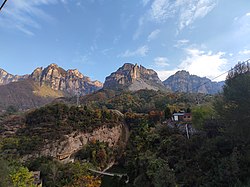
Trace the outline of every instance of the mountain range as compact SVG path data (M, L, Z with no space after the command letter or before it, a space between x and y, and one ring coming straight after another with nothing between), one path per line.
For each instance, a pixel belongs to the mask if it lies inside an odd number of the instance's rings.
M6 109L9 106L14 106L20 109L27 109L31 108L38 107L51 102L55 99L61 97L73 96L77 94L82 95L88 94L93 92L102 88L103 84L98 81L91 81L89 77L85 76L76 69L71 69L67 71L55 64L51 64L45 68L40 67L35 69L30 75L19 76L10 74L0 68L0 110Z
M99 81L92 81L89 77L85 76L76 69L65 70L54 63L45 68L41 67L36 68L31 74L22 76L10 74L4 70L0 68L0 110L6 109L8 106L13 105L20 109L26 109L40 106L50 102L59 97L64 97L89 94L102 89L120 90L135 91L143 89L154 90L158 90L172 92L203 93L208 94L214 94L220 92L224 83L225 82L213 82L207 78L194 75L190 75L188 71L179 71L162 82L155 71L136 64L126 63L116 71L106 77L104 84Z

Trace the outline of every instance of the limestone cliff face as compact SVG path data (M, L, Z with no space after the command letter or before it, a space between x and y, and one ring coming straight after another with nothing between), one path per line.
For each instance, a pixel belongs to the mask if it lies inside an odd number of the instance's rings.
M28 77L40 83L40 86L45 85L49 86L50 87L55 90L59 90L69 92L67 93L75 94L78 92L83 95L86 94L91 93L101 88L102 88L102 83L98 81L91 81L90 78L85 76L76 69L65 70L59 67L55 64L52 64L47 67L43 69L42 67L35 69L31 75Z
M8 73L4 70L0 68L0 85L4 85L8 84L12 82L15 82L26 79L28 76L28 75L19 76L17 75L13 75Z
M167 88L175 92L182 92L193 93L197 93L214 94L220 92L224 83L225 82L213 82L209 79L204 77L199 77L195 75L190 75L189 72L183 70L177 72L164 81L163 82L163 83L166 87Z
M119 141L123 131L123 124L119 124L115 126L111 128L110 128L106 126L103 126L93 131L92 133L74 132L70 134L64 136L64 138L56 141L57 142L48 142L38 153L30 155L25 155L27 156L23 159L29 159L27 158L31 157L50 156L58 159L64 162L69 162L76 152L80 150L90 141L94 141L94 140L102 142L107 142L110 147L116 146L118 142Z
M125 63L124 65L115 72L111 73L111 75L107 77L104 84L104 88L111 89L117 89L121 88L126 89L133 91L139 90L142 89L150 89L154 90L165 89L164 86L159 78L157 74L154 70L148 69L142 66L139 66L136 64Z

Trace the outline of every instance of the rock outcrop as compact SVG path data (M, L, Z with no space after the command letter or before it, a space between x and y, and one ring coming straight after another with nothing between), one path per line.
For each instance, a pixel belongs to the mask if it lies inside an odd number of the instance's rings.
M111 75L107 77L104 84L104 88L109 89L125 89L133 91L136 91L142 89L163 90L165 89L164 86L159 78L157 74L154 70L148 69L142 66L139 66L136 64L125 63L124 65L115 72L111 73Z
M4 70L0 68L0 85L4 85L8 84L12 82L15 82L26 79L28 76L29 75L17 76L19 75L14 75L10 74Z
M55 142L51 142L45 145L46 146L40 150L37 156L50 156L56 158L61 161L68 162L71 157L78 151L82 149L89 141L94 141L107 142L110 147L117 145L117 144L120 139L122 132L123 125L121 124L111 128L104 126L95 130L91 133L74 132L70 134L64 136L64 138Z
M88 94L100 89L103 86L101 82L97 81L91 81L90 78L85 76L76 69L72 69L68 70L67 71L55 64L52 64L47 67L43 69L42 67L35 69L31 75L28 77L38 82L39 82L40 86L45 85L49 86L50 87L55 90L65 91L71 94L74 94L79 93L82 95Z
M202 77L204 78L194 75L190 75L189 72L183 70L177 72L164 81L163 82L167 89L169 89L174 92L196 93L215 94L221 91L222 91L222 87L224 84L224 82L213 82L209 79L205 77Z

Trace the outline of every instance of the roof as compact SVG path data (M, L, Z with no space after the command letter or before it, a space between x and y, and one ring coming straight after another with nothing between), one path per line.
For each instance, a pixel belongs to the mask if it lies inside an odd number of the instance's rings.
M183 113L173 113L173 116L183 116L185 114Z

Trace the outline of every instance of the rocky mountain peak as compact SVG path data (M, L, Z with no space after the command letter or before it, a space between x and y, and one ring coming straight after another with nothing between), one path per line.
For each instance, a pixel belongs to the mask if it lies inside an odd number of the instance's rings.
M25 75L21 76L9 74L8 72L0 68L0 85L5 85L11 82L16 82L20 80L26 79L28 76L29 75Z
M194 75L190 75L190 73L188 71L182 70L175 73L175 74L170 76L169 78L164 81L163 82L167 89L169 89L175 92L180 92L197 93L214 94L220 92L222 89L223 82L213 82L209 79L205 77L201 77Z
M184 70L179 70L181 71L177 71L175 74L177 77L177 75L180 76L186 77L190 76L190 73L188 71Z
M47 67L58 67L58 65L54 63L52 63Z
M6 76L8 73L4 70L0 68L0 75L2 76Z
M156 72L152 70L146 68L142 66L138 66L137 64L126 63L115 72L111 73L111 75L107 77L104 84L104 88L113 89L117 89L121 88L128 89L132 91L134 91L142 89L152 89L154 90L165 89Z
M30 74L30 78L40 83L40 86L45 85L50 87L55 90L59 90L68 92L72 94L76 94L74 93L79 92L82 94L85 94L90 93L99 89L102 88L102 83L95 81L94 82L90 80L90 78L85 76L76 69L71 69L67 70L67 71L60 67L56 64L52 63L54 64L51 64L47 67L43 69L42 67L35 69L31 75Z
M73 77L82 78L80 79L84 78L84 76L81 72L80 73L78 69L69 69L71 70L67 70L67 74L69 77Z

